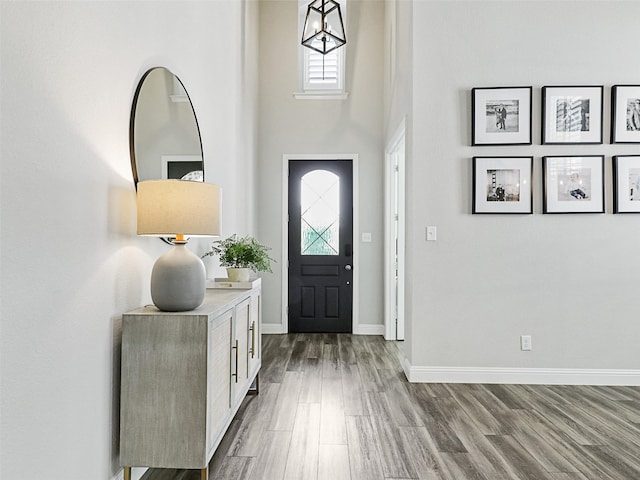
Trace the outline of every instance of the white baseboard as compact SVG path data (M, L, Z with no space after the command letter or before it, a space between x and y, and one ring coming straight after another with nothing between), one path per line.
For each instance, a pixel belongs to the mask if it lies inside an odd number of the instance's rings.
M493 368L471 367L436 367L412 366L406 358L403 366L407 379L412 383L477 383L573 385L605 385L628 386L640 386L640 370L598 369L531 368Z
M282 334L284 333L282 324L268 323L262 323L261 328L262 326L262 334Z
M357 335L378 335L383 336L385 333L385 326L381 324L360 324L356 325L356 329L353 333Z
M356 331L354 331L354 334L359 335L384 335L384 325L372 324L361 324L356 327ZM269 323L262 323L262 333L266 335L271 334L283 334L285 333L281 324Z

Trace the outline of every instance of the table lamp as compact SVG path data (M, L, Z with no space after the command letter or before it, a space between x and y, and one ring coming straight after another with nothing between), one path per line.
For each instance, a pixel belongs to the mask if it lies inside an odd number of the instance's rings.
M153 267L151 277L151 296L154 304L162 311L188 311L197 308L203 301L206 288L206 276L204 264L200 258L187 249L185 236L220 236L220 215L221 193L219 186L201 182L178 180L150 180L137 183L137 234L164 237L174 237L172 249L158 258Z

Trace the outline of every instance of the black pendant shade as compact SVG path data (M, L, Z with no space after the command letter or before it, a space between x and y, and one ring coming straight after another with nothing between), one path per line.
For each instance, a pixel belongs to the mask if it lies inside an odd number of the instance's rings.
M302 45L303 45L324 55L346 44L346 39L340 5L335 0L314 0L308 5L302 37Z

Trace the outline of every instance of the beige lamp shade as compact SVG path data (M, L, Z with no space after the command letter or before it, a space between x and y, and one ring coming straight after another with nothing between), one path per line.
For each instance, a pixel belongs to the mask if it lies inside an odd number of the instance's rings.
M202 182L179 180L150 180L137 183L137 234L142 235L160 236L164 237L177 235L200 236L219 236L221 228L220 214L221 196L221 190L219 186Z

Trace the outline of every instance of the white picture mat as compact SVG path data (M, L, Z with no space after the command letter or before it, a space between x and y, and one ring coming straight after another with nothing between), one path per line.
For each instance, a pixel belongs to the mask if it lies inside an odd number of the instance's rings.
M202 162L202 157L198 155L161 155L162 179L168 179L168 174L169 164L175 162Z
M626 125L627 123L627 103L630 98L640 98L640 86L616 86L615 102L614 106L615 124L614 141L623 143L626 142L632 142L630 143L640 142L640 131L627 131Z
M523 88L517 87L514 88L475 89L473 93L475 100L475 106L473 123L474 133L474 142L476 145L487 144L527 144L531 142L531 90L528 86ZM519 128L518 132L485 132L486 120L486 108L487 102L501 100L508 101L515 100L519 101L518 113L519 123Z
M600 213L604 210L603 185L603 171L604 157L600 156L569 156L565 157L545 157L544 173L545 177L545 189L546 213ZM590 179L589 192L589 198L580 200L571 200L559 201L559 176L566 176L575 171L583 172L587 171Z
M545 132L544 143L602 143L602 93L603 91L601 87L545 87L544 104L545 118L543 118ZM557 132L557 118L556 111L557 101L568 97L576 97L587 98L590 100L589 111L589 130L569 132L565 131Z
M475 200L475 213L532 213L532 157L475 157L475 184L474 188ZM520 170L520 199L516 202L499 202L487 200L487 179L489 170Z
M636 213L640 212L640 201L636 199L640 195L635 192L633 201L630 194L632 188L636 189L637 185L631 185L630 178L633 170L637 169L640 170L640 156L618 156L614 158L616 166L616 178L613 180L616 182L617 210L618 213Z

